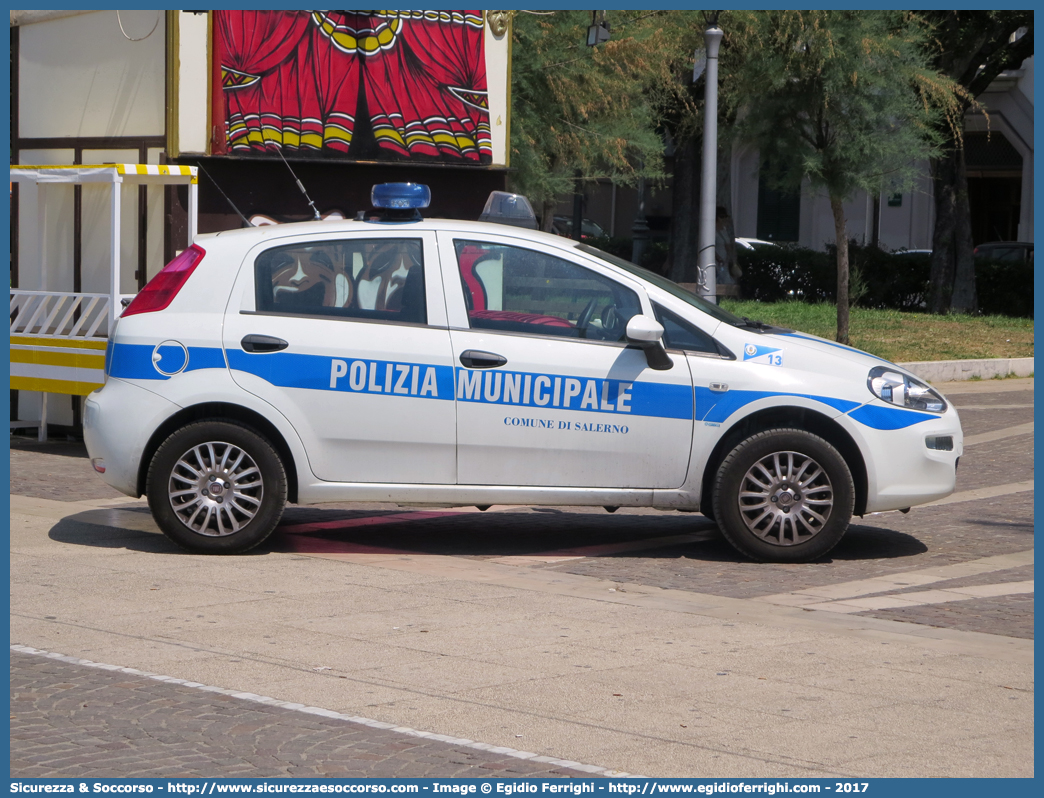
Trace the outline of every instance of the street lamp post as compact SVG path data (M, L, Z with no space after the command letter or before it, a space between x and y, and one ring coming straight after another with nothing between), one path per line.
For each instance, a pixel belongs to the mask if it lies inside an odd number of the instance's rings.
M705 32L706 54L705 113L702 158L702 174L698 245L698 267L702 276L699 285L701 295L711 302L716 302L715 244L715 217L717 178L717 116L718 94L718 57L720 42L723 35L722 30L713 22Z

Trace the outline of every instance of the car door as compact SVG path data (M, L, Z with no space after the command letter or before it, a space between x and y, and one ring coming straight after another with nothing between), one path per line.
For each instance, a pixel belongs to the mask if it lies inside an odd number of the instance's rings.
M457 234L438 232L446 291L455 373L458 484L588 487L677 488L685 482L693 425L693 387L685 357L672 354L672 369L661 371L650 369L643 350L625 344L623 330L630 316L651 312L651 306L638 281L540 242L507 236Z
M291 422L303 440L312 472L327 481L453 484L456 478L456 443L451 354L435 238L432 232L376 229L372 232L277 239L254 248L246 257L224 321L224 346L233 378L242 388L264 399Z

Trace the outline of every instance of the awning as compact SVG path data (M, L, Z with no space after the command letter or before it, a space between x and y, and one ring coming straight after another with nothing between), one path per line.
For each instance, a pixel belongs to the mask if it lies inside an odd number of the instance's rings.
M10 169L11 182L60 183L76 184L89 183L118 183L155 185L194 184L198 182L197 167L178 165L146 164L104 164L100 165L12 165Z

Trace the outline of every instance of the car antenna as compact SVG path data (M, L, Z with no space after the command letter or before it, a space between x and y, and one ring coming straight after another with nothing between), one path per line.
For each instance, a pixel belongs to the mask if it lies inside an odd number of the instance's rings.
M201 164L198 164L198 168L203 172L214 185L221 194L245 223L249 228L254 226L225 193L220 186Z
M321 216L314 203L309 196L305 188L300 180L293 171L283 155L280 147L276 150L287 167L295 181L299 189L313 210L315 220L321 220Z

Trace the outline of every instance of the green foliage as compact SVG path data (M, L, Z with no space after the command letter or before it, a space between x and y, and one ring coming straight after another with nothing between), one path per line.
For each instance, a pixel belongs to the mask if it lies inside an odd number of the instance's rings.
M836 339L848 343L849 305L849 264L843 202L860 189L876 194L887 186L892 192L910 186L917 173L917 160L938 155L943 137L939 130L940 119L957 116L963 107L958 86L929 66L926 48L927 25L907 12L879 11L774 11L766 12L734 12L732 19L744 49L735 69L728 73L731 86L725 97L738 105L740 135L758 147L768 180L784 190L795 190L804 179L829 195L835 229L838 289Z
M831 247L825 252L797 247L763 247L752 251L743 249L738 252L743 274L740 283L742 297L768 303L795 299L805 303L834 303L836 295L835 253ZM850 241L849 250L854 277L849 292L852 303L865 308L920 311L926 307L930 267L929 256L925 254L886 253L873 246L862 247ZM1031 263L977 259L975 267L980 299L980 310L984 315L1033 318L1033 269Z
M1034 322L1028 319L960 314L934 315L923 312L914 313L856 307L852 311L852 346L894 362L904 362L961 359L1033 357L1034 352ZM723 300L720 305L733 313L826 338L831 338L835 308L829 303L814 304L792 301L769 303Z
M836 292L836 268L830 255L824 252L793 246L761 247L754 250L739 248L737 254L743 272L740 282L740 292L743 297L761 302L775 302L794 298L805 302L833 302Z
M938 10L914 12L932 27L928 44L934 66L965 88L970 98L979 97L1002 71L1019 68L1025 58L1034 55L1033 14L1032 9L999 10ZM1025 35L1013 40L1014 33L1025 27Z
M648 94L648 86L662 83L668 63L657 36L664 18L660 13L613 12L613 39L594 48L585 45L590 11L557 11L545 16L516 11L512 24L511 114L511 188L529 197L537 207L573 191L577 172L585 180L609 178L622 185L635 184L639 176L663 177L663 142L656 130L656 121Z
M977 259L975 263L975 271L979 310L983 313L1034 318L1034 272L1032 262L1019 262Z
M847 200L858 188L876 193L886 185L897 191L916 176L916 161L935 154L940 137L936 124L949 107L956 107L953 84L927 65L927 28L915 18L898 11L773 11L734 13L735 38L743 42L743 59L730 74L729 102L740 103L740 133L759 147L763 161L771 163L778 186L792 189L805 177L834 197Z

